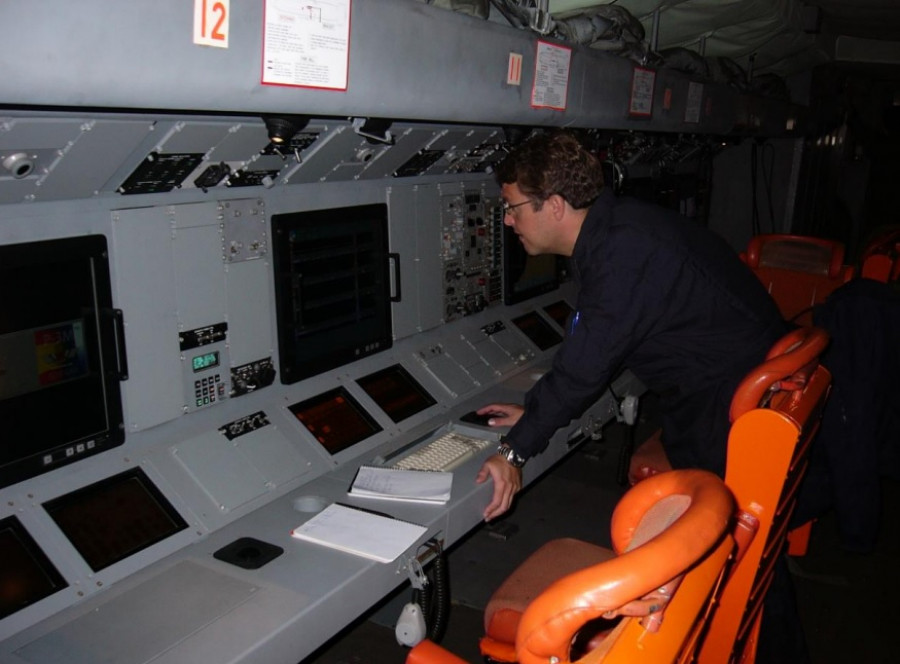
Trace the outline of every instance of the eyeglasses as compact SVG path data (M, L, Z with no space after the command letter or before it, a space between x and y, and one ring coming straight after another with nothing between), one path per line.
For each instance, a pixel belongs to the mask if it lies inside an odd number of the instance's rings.
M503 211L504 215L513 214L512 211L519 207L532 202L531 200L526 200L519 203L513 204L512 205L505 201L501 204L501 208Z

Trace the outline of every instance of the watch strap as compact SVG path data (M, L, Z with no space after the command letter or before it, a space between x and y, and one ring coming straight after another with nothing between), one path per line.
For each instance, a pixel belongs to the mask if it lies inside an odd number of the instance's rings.
M512 447L505 443L501 443L496 453L501 456L512 466L517 468L521 468L526 464L527 459L518 454Z

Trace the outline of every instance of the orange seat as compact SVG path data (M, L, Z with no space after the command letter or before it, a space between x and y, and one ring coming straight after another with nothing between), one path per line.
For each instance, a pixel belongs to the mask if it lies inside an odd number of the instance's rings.
M817 360L828 344L828 335L820 328L803 328L786 335L773 349L768 360L748 375L738 388L732 406L725 481L735 496L740 514L758 530L730 572L707 630L698 661L702 664L724 664L731 661L750 664L754 662L765 594L771 582L776 560L785 551L788 524L796 502L799 485L806 471L810 446L817 430L830 386L831 375Z
M554 540L524 562L495 593L485 613L486 635L481 642L482 653L489 659L527 664L553 662L677 662L698 661L702 664L754 663L764 600L777 560L785 549L787 527L830 385L830 374L818 361L829 341L825 331L808 326L791 332L774 345L767 360L741 382L732 401L726 480L738 504L728 531L716 547L685 574L660 623L658 611L647 614L642 621L625 619L580 659L573 660L569 649L582 625L609 612L625 615L661 602L655 587L668 596L671 585L664 579L673 574L674 555L682 567L688 549L694 557L699 542L712 534L711 524L720 520L709 513L687 531L684 515L656 538L629 552L629 545L638 538L635 514L646 512L671 491L658 491L678 477L715 477L704 471L666 471L649 476L630 489L614 512L612 531L616 556L591 544ZM459 664L462 660L425 641L411 651L407 664ZM574 573L565 561L576 549L583 560L594 555L603 560ZM642 565L629 564L639 552L647 554ZM731 556L722 578L721 564ZM515 645L507 641L514 626ZM662 542L671 542L676 549L664 549ZM563 578L551 581L558 570ZM648 555L652 544L655 556Z
M843 243L827 239L787 234L763 234L752 237L746 251L741 253L741 257L763 283L775 301L783 317L788 320L807 325L812 323L811 308L825 300L831 292L854 277L854 267L844 264L845 249Z
M700 470L680 470L658 475L629 490L616 507L610 527L615 552L573 539L553 540L522 564L497 591L498 609L486 612L488 635L482 641L482 650L490 659L528 664L599 661L628 662L639 656L653 662L674 662L695 647L707 606L735 544L728 532L734 504L729 490L715 474ZM574 637L588 622L625 616L605 633L600 644L583 657L571 649ZM426 640L411 650L406 664L458 664L462 660ZM553 572L568 554L577 557L587 565L570 573L571 564L565 564L564 574L546 574L551 559ZM505 636L512 627L514 641L506 644L491 637L492 624ZM510 612L518 595L526 598L514 617ZM601 562L587 562L598 556Z
M671 469L671 465L665 453L661 440L661 433L660 429L638 447L632 456L628 477L632 484L640 481L646 477L658 472L663 472ZM787 533L787 538L790 554L796 556L802 556L806 554L811 533L813 520L795 528ZM736 418L735 413L745 409L752 403L753 396L743 392L739 387L736 391L731 406L730 421L734 422ZM780 340L773 348L767 356L768 360L779 354L779 349L783 348L784 340Z
M889 229L872 239L863 251L860 258L861 268L861 276L886 283L900 279L900 228Z

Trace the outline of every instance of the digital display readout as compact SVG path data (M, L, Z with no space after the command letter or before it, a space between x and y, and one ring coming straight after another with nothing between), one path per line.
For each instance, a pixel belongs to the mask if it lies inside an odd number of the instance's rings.
M195 356L192 359L192 368L195 373L209 368L219 366L219 351L214 351Z

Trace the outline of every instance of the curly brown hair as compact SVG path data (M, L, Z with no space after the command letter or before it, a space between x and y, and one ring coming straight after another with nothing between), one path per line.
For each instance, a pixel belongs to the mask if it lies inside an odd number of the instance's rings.
M602 169L599 160L585 148L575 136L565 131L555 131L550 133L541 133L533 135L517 146L497 165L495 175L499 184L516 184L522 192L531 198L534 204L538 207L553 194L561 195L574 209L588 208L599 195L603 187Z

